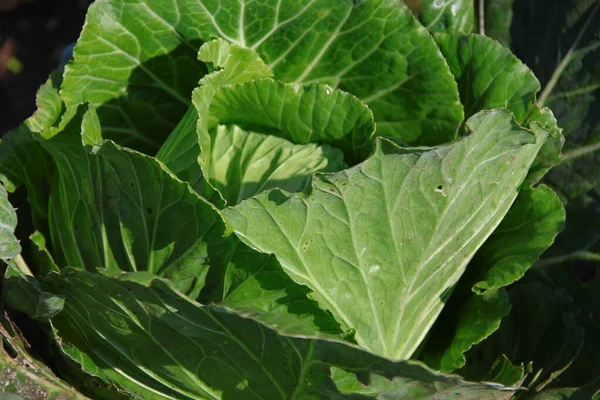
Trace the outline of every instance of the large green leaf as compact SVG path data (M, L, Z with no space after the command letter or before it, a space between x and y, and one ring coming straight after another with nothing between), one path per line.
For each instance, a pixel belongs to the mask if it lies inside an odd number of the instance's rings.
M108 137L145 150L156 149L184 114L189 102L191 90L205 70L195 59L196 50L201 42L220 37L240 46L255 49L274 72L276 78L288 82L320 82L353 93L372 107L382 135L400 136L405 142L435 144L452 140L463 117L456 86L444 61L427 30L419 24L405 5L397 0L372 0L359 2L348 0L285 0L268 3L258 3L249 0L199 1L175 1L167 4L160 0L127 1L123 0L100 0L91 6L83 31L74 51L74 60L66 66L62 94L68 108L85 101L100 107L99 113Z
M194 16L194 11L184 9L184 2L178 1L165 6L163 1L110 1L106 0L93 3L86 16L86 23L74 50L74 60L65 66L61 96L68 109L87 102L97 107L105 136L125 145L149 152L156 152L166 136L181 118L191 103L190 93L205 72L204 66L196 60L196 53L201 39L209 39L208 35L200 35L197 29L203 23Z
M314 179L312 189L307 196L292 196L276 190L259 195L223 212L237 234L251 246L263 252L275 254L288 274L296 281L313 289L311 296L334 315L345 329L355 329L358 344L376 353L397 359L409 358L423 340L438 315L471 256L501 221L517 194L517 189L548 133L539 130L537 137L517 126L506 111L480 113L469 122L472 135L449 146L432 149L401 149L389 144L391 154L385 154L381 146L371 158L353 168L338 173L319 175Z
M45 285L47 289L67 296L64 310L51 320L64 352L82 365L87 372L97 375L144 399L305 399L369 399L364 396L345 396L338 391L331 377L333 367L355 374L366 384L376 385L383 390L390 390L387 378L397 378L403 385L403 399L422 399L425 392L443 399L460 398L461 393L495 397L515 391L495 385L466 383L458 377L435 373L416 363L408 362L394 363L340 342L308 337L286 336L288 326L282 325L275 331L225 309L197 304L172 290L166 282L143 273L130 274L118 279L69 268L60 275L52 273Z
M470 33L475 30L475 9L473 0L403 0L407 5L420 20L427 29L433 32L455 32Z

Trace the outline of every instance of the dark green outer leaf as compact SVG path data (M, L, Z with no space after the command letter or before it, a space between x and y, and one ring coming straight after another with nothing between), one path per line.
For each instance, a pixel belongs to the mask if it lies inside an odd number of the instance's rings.
M13 192L23 185L27 187L28 204L31 209L34 224L37 229L43 232L47 232L48 206L48 196L47 189L53 169L52 161L48 155L35 139L36 133L31 132L26 126L22 126L4 135L0 144L0 179L9 191Z
M377 375L403 378L404 399L424 399L439 393L438 399L457 398L455 394L476 392L489 398L514 391L497 386L466 383L457 377L437 374L416 363L393 363L343 343L311 338L284 336L253 321L218 307L202 306L173 291L169 285L148 275L137 273L119 280L88 272L68 269L62 275L52 274L45 283L46 289L67 295L66 308L51 321L66 354L81 363L85 370L114 382L131 393L148 400L169 398L186 399L366 399L371 397L346 397L340 394L331 378L331 366L359 374L361 381L374 384L386 391L389 384ZM281 325L279 331L286 331L287 326Z
M507 315L511 308L510 301L504 289L493 289L481 294L472 293L472 282L467 279L468 284L460 282L444 310L438 319L425 346L420 355L420 359L424 360L430 367L447 373L455 371L464 366L467 360L464 355L471 347L487 338L500 327L501 319Z
M62 78L60 74L56 72L39 88L36 101L38 108L35 113L16 129L4 135L0 144L0 178L10 193L23 186L27 188L28 205L19 204L19 208L30 208L34 227L44 235L48 236L48 187L54 168L52 160L39 143L34 138L43 131L53 132L60 129L63 119L68 120L71 114L64 116L64 106L59 95L59 88ZM38 269L34 267L34 271L38 272Z
M562 231L565 219L565 212L556 194L548 186L542 185L534 189L524 190L519 194L513 206L505 218L489 239L475 256L473 263L487 266L482 269L483 274L479 278L473 289L478 292L507 286L523 277L527 270L554 241L555 237Z
M598 245L600 180L598 181L600 123L600 69L600 4L597 0L535 1L514 2L512 25L512 45L516 55L532 68L542 83L543 89L540 102L552 108L566 137L563 160L546 176L546 182L556 190L567 203L567 223L564 233L557 238L557 242L542 259L535 271L551 277L553 291L566 290L577 302L576 310L582 310L576 322L586 330L586 338L582 350L571 366L558 377L560 386L575 387L584 385L598 376L600 369L595 355L600 351L598 342L599 332L594 320L596 316L582 297L589 295L595 299L595 293L600 292L590 280L597 272L600 249Z
M585 387L589 390L600 391L600 381L597 376L600 369L600 359L596 356L600 351L600 299L600 276L598 272L598 256L594 259L577 258L572 254L564 254L559 256L542 260L525 279L546 285L551 290L558 292L566 292L575 304L571 311L576 317L577 328L585 330L585 341L582 348L577 357L565 372L559 376L560 386L571 387ZM597 252L595 253L589 252L587 256L596 254L599 250L597 244L589 250ZM563 240L557 243L557 247L564 244ZM560 318L555 313L554 318Z
M206 236L213 234L220 236L225 228L216 210L193 192L187 184L176 179L155 159L130 150L122 149L110 142L97 145L91 153L81 145L81 126L90 128L84 120L94 115L91 109L70 122L64 131L48 140L41 140L42 144L55 159L57 171L50 199L50 226L55 257L59 266L74 266L91 270L104 269L110 272L133 271L150 271L173 280L181 290L197 296L208 268L207 261L212 251L206 244Z
M486 35L496 40L504 46L510 48L511 40L511 34L510 30L513 17L513 0L484 0L484 29Z
M25 313L31 318L45 321L61 311L64 305L64 298L60 296L55 296L49 293L41 291L39 282L34 277L27 275L17 267L9 264L8 268L3 276L2 285L3 300L13 309Z
M471 360L466 366L465 375L471 379L480 379L491 363L504 353L513 364L525 364L532 361L532 370L525 380L523 385L529 387L535 392L539 391L556 378L560 379L561 373L570 366L577 357L582 347L586 333L584 328L577 322L578 309L573 299L565 289L552 287L544 283L532 282L518 284L510 290L512 309L510 315L504 319L499 330L469 353Z
M206 304L216 303L243 313L269 326L282 324L278 321L284 320L292 328L289 333L313 335L317 333L341 337L342 332L339 325L330 313L323 311L315 301L308 298L307 293L311 291L306 287L296 283L286 274L274 256L260 253L250 248L235 238L223 241L231 244L230 253L224 259L212 264L206 284L201 293L199 300Z
M600 393L596 393L592 390L588 390L585 388L562 388L558 389L552 389L544 391L538 394L531 397L523 397L527 400L591 400L597 400Z

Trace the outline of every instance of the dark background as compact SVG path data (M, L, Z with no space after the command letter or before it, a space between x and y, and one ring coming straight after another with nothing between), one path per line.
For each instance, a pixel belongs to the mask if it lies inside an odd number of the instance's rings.
M76 41L83 25L86 10L91 0L0 0L0 136L18 125L35 111L35 95L39 86L45 82L50 72L59 66L64 52L68 45ZM22 69L18 74L7 70L7 63L10 57L16 57L22 64Z

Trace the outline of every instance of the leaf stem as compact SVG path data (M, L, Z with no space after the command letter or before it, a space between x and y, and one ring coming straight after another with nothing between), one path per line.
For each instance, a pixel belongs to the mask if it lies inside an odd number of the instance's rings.
M15 263L18 269L24 274L28 276L34 276L32 272L23 258L21 254L18 254L13 260Z
M573 150L567 152L563 154L560 160L557 165L569 162L586 155L594 152L600 150L600 142L577 148Z
M556 95L550 96L547 101L551 101L562 98L570 98L587 94L595 91L600 88L600 83L598 84L594 84L587 86L582 87L569 91L560 93Z
M535 266L544 266L558 264L563 263L569 261L580 260L595 261L600 262L600 254L583 250L585 251L576 251L565 255L544 259L540 260Z
M573 43L564 57L555 69L550 79L539 96L538 103L539 107L543 107L545 104L549 96L558 82L562 74L574 57L576 49L584 34L587 30L600 6L600 1L595 6L582 28L579 32Z
M485 35L485 0L479 0L478 14L478 18L479 32L481 35Z

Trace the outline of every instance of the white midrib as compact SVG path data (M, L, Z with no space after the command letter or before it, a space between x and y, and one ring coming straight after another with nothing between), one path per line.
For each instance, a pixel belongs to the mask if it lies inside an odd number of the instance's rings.
M296 78L296 82L302 82L318 64L327 51L333 43L338 37L341 30L351 15L354 8L349 7L346 14L334 32L332 32L330 37L320 50L315 57L305 69L300 76Z
M241 47L246 47L245 30L245 25L244 27L245 21L245 0L239 0L240 6L239 14L238 29L238 37L239 43Z

